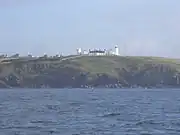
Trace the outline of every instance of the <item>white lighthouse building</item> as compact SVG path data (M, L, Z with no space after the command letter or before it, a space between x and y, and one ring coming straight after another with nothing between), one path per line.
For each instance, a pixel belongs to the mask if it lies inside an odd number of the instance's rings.
M115 55L119 56L119 49L117 45L115 47Z

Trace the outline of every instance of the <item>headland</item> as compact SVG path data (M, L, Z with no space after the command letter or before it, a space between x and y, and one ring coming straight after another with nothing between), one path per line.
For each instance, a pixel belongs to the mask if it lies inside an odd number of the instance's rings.
M77 55L71 55L69 56L54 56L30 57L32 56L24 57L14 57L8 58L4 57L0 59L0 87L3 88L98 88L134 88L138 87L149 88L161 88L165 87L180 88L180 84L179 80L180 76L180 59L175 59L156 57L137 57L110 55L101 56Z

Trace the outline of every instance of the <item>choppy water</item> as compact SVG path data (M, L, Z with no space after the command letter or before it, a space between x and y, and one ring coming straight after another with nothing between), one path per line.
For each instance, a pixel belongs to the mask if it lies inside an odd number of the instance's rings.
M176 135L180 134L180 90L109 90L76 90L78 89L71 90L66 89L62 90L0 90L0 135L140 135L165 135L172 134Z

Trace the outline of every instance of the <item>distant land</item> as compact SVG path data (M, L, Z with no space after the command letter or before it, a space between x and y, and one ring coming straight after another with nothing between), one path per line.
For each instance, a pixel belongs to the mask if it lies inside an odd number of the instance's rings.
M163 88L165 87L180 88L180 84L179 80L180 76L180 59L175 59L156 57L141 57L119 56L95 56L73 55L71 56L59 56L49 57L45 56L36 58L30 57L25 57L21 58L17 57L11 58L0 58L0 88L135 88L139 87L146 88Z

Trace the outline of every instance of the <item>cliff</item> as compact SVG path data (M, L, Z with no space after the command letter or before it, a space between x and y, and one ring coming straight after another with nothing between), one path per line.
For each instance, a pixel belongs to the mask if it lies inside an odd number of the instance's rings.
M9 60L0 62L0 88L41 88L45 87L56 88L62 88L69 87L67 88L96 87L106 87L117 88L128 87L126 88L135 87L180 87L179 79L180 75L180 61L176 59L171 59L155 57L129 57L107 56L71 56L71 57L55 59L55 58L50 59L46 58L42 58L31 60L22 59Z

